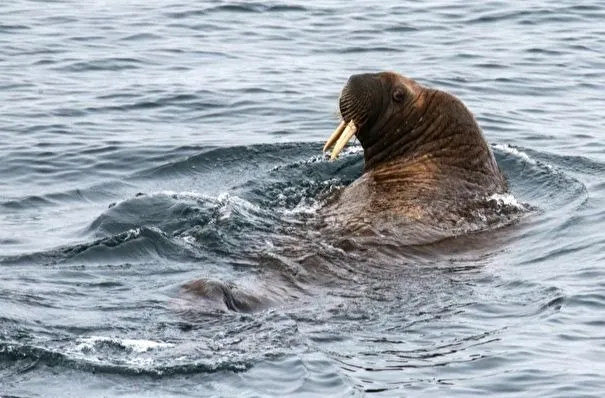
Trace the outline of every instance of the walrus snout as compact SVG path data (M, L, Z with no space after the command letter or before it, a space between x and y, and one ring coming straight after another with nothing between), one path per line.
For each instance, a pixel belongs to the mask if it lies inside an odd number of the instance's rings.
M367 122L372 115L372 109L376 108L375 99L381 88L381 83L377 74L362 74L352 75L343 89L340 96L339 105L342 118L345 122L354 121L357 126L360 126Z
M351 76L341 93L339 101L340 112L343 120L327 141L323 149L324 152L333 146L331 160L335 159L350 139L357 134L360 128L370 120L375 117L376 109L380 109L380 103L382 85L379 74L373 74L366 73Z

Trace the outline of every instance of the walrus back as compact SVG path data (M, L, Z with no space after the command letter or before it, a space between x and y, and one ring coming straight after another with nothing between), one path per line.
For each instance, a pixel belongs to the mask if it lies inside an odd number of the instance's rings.
M325 146L338 142L335 150L339 151L343 144L342 134L347 141L352 133L356 135L364 150L364 173L360 178L329 201L320 214L327 227L347 231L353 234L396 234L411 244L429 242L469 232L483 230L497 224L498 212L491 204L490 197L508 192L508 185L482 132L472 113L457 97L444 91L426 88L412 80L391 72L352 76L341 94L341 111L344 120Z

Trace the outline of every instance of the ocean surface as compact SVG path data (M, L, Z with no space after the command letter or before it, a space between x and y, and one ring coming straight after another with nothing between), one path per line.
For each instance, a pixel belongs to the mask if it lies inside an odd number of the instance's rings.
M600 0L518 1L226 1L141 0L53 1L14 0L0 4L0 396L13 397L235 397L472 397L603 397L605 387L605 3ZM531 210L513 226L456 240L451 246L419 249L363 247L350 250L335 246L308 223L328 195L361 175L362 149L354 143L337 162L329 162L321 153L322 144L338 123L337 97L350 74L392 70L459 96L475 114L512 189L507 201ZM202 278L281 298L253 314L216 307L185 294L184 285Z

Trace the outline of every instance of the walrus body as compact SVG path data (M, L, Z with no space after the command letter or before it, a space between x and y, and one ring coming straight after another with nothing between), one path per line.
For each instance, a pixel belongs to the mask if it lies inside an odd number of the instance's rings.
M424 87L412 80L391 72L355 75L350 78L340 97L340 109L343 121L327 143L324 150L334 145L333 159L354 134L364 149L364 174L330 201L320 212L329 228L341 229L357 235L377 234L381 235L396 234L408 244L427 243L466 232L482 229L493 221L489 209L494 204L488 200L491 195L506 193L507 184L474 117L461 101L449 93Z

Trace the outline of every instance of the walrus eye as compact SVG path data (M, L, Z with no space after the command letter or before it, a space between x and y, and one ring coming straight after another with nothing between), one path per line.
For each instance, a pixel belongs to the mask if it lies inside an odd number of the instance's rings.
M398 88L394 90L393 95L393 100L396 102L403 102L403 101L405 98L405 92L402 90Z

